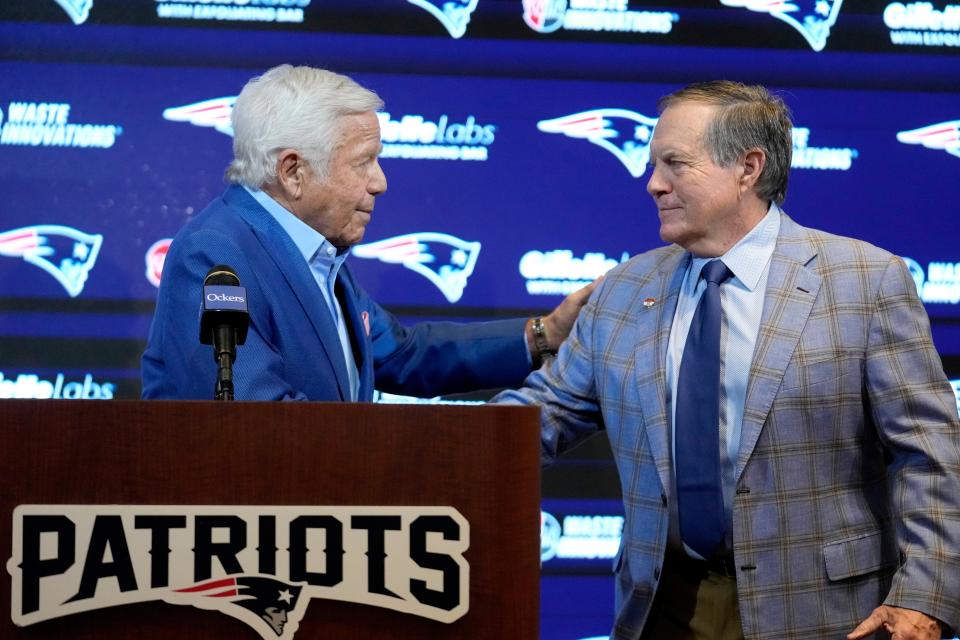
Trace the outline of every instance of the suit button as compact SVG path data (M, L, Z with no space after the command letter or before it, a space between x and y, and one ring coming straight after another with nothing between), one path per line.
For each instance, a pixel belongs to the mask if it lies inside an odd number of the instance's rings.
M661 493L661 502L663 506L667 506L667 498L665 494L666 493Z
M658 567L657 566L654 570L654 576L655 580L658 580L660 576L660 568Z

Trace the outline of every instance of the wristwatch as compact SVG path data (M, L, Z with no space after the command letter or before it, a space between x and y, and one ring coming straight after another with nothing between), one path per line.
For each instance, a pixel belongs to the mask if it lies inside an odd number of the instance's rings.
M534 336L534 340L538 356L542 362L556 355L556 351L550 347L547 341L545 328L542 317L534 317L532 324L532 328Z

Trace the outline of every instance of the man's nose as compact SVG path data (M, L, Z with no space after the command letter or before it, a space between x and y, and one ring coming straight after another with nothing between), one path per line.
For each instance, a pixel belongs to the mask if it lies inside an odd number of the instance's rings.
M663 177L662 172L658 169L656 165L653 165L653 170L647 183L646 188L649 194L655 198L669 191L669 184Z
M368 186L368 192L375 196L381 195L383 193L387 190L387 179L378 161L375 161L374 174Z

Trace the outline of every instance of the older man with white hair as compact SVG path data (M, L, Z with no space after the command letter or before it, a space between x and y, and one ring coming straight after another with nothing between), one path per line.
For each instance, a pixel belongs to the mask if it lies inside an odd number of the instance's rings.
M232 185L177 234L166 259L156 312L142 362L143 398L209 398L217 376L208 347L199 344L198 306L205 276L214 265L230 264L247 290L250 313L250 332L232 373L236 400L280 400L371 401L374 390L425 396L519 384L534 365L560 345L591 288L572 294L552 313L542 318L475 323L421 323L407 329L361 289L344 263L350 247L361 241L379 195L386 191L387 181L378 159L381 147L377 110L383 106L378 96L344 76L316 68L282 65L248 82L233 109L234 158L225 175Z

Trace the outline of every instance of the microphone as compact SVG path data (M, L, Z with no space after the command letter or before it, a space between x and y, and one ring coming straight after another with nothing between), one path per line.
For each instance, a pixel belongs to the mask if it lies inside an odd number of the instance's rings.
M232 365L236 358L236 346L245 344L249 323L246 289L240 285L240 281L234 270L226 265L216 265L209 271L204 280L200 324L200 344L212 344L214 359L218 366L218 372L214 398L221 400L233 400Z

